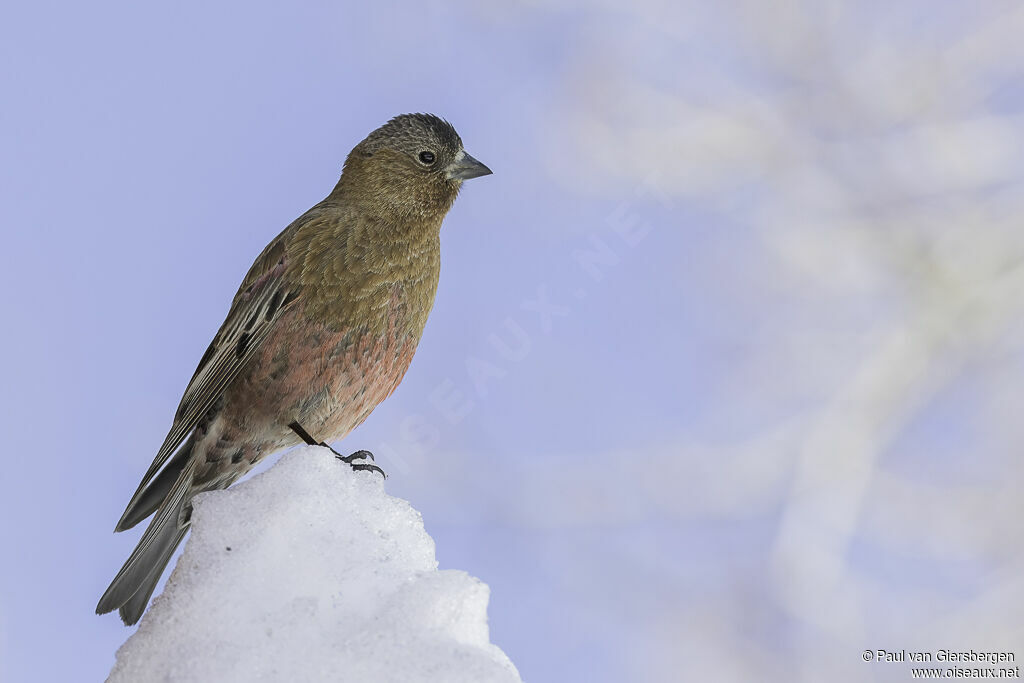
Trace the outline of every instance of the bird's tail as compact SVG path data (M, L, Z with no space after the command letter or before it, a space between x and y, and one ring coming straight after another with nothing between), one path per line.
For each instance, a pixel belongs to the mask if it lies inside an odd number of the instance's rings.
M133 552L113 580L96 607L97 614L103 614L119 608L121 618L127 626L133 624L139 620L169 560L189 528L189 524L183 513L192 480L193 465L189 463L183 468Z
M167 464L150 482L144 481L130 501L115 528L116 533L133 527L154 512L168 495L172 487L177 481L186 464L191 457L196 437L192 435Z

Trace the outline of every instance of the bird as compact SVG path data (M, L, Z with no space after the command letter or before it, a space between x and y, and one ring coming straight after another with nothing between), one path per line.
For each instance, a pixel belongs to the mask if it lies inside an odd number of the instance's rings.
M139 621L171 556L189 530L194 495L228 487L269 454L303 443L327 446L347 435L396 389L408 369L432 308L440 276L440 228L464 181L493 173L490 169L465 151L461 138L449 122L432 114L413 113L396 116L369 134L346 157L340 178L329 195L295 220L264 248L242 281L224 321L199 363L176 410L169 432L114 530L124 531L154 515L139 542L96 605L97 615L117 610L125 625ZM383 473L366 450L338 457L356 469Z

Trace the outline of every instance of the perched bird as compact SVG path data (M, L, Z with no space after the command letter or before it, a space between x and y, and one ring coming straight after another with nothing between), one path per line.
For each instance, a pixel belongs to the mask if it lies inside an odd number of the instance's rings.
M394 118L357 144L346 159L341 177L331 194L292 223L263 250L240 285L226 319L203 356L183 395L168 435L114 530L123 532L156 512L140 541L97 604L98 615L117 609L126 625L139 620L168 561L190 526L191 500L197 493L228 487L268 454L303 442L324 444L340 439L365 420L373 409L394 391L409 366L433 304L439 276L441 224L465 180L492 173L464 150L460 137L449 123L431 114L406 114ZM356 468L379 471L366 450L342 459Z

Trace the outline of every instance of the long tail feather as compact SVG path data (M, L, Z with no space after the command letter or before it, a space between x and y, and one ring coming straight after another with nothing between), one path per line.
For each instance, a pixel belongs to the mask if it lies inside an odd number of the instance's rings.
M186 534L188 526L180 528L175 537L169 545L166 553L161 556L160 560L153 568L141 586L119 609L120 616L125 625L132 625L138 622L144 612L155 589L167 565L175 550Z
M137 492L129 503L115 528L116 533L133 527L154 512L168 495L172 487L178 479L192 453L194 437L190 437L188 441L180 448L173 458L159 474L144 488Z
M182 519L182 512L192 480L193 465L189 463L184 468L133 552L115 577L97 605L96 611L99 615L112 611L130 603L132 608L124 610L137 620L166 565L188 527L188 523ZM145 600L139 609L138 603L143 596ZM142 595L132 600L141 591Z

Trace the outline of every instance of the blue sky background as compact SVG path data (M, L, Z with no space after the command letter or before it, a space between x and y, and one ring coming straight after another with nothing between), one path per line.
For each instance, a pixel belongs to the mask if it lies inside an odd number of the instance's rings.
M128 632L115 617L92 615L96 600L138 538L110 530L165 433L182 391L253 258L271 237L333 187L349 148L394 114L427 110L447 117L495 175L468 183L444 225L441 287L423 342L401 389L341 446L374 450L391 476L387 488L422 511L443 567L464 569L491 585L491 634L528 680L906 680L903 667L861 662L863 649L1014 649L1022 640L1024 545L1020 483L1024 205L1024 11L1012 3L864 3L650 2L352 3L7 4L0 12L0 208L7 256L2 273L6 302L3 495L0 499L0 679L15 681L97 680L105 675Z

